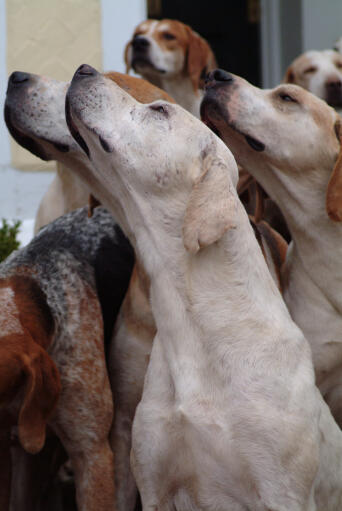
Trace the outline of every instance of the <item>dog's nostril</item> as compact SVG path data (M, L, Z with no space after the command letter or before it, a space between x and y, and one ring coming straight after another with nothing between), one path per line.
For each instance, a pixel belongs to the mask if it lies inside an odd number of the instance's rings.
M329 90L330 89L337 90L342 88L342 82L339 80L335 80L331 81L326 83L328 84L326 84Z
M9 82L13 84L18 84L23 83L29 81L30 77L30 74L23 72L15 71L17 72L14 72L10 75Z
M233 81L233 76L229 73L221 69L216 69L209 74L212 75L212 80L213 80L220 82L228 82Z
M98 72L94 68L89 65L85 64L83 64L76 70L75 75L84 76L95 76Z
M148 48L150 44L148 40L144 37L139 36L135 36L132 42L132 46L134 50L143 50Z

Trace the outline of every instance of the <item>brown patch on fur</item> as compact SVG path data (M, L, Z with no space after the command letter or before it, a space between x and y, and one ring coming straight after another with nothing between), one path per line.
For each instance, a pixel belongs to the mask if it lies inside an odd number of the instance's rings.
M257 227L265 241L270 251L270 252L276 273L280 291L282 292L281 271L282 266L285 261L288 245L284 239L278 232L271 228L269 224L264 221L259 221ZM267 263L267 259L264 254L264 256Z
M19 275L15 275L0 282L0 288L9 287L13 290L15 297L14 299L19 313L19 319L23 329L28 331L36 343L45 349L50 345L54 331L54 322L52 314L47 302L45 294L36 282L36 281L28 276Z
M20 402L18 416L12 417L13 424L18 423L18 431L20 443L26 451L33 454L37 452L43 447L45 440L46 424L57 403L60 392L60 380L58 370L47 352L34 342L29 333L25 332L24 334L13 334L1 337L0 362L0 397L3 407L10 406L15 397L20 395Z
M342 125L339 118L335 123L334 128L336 136L340 142L340 149L338 157L334 167L328 184L326 196L326 209L327 213L331 220L338 222L342 221L342 143Z
M124 300L122 308L124 321L127 329L129 331L134 335L145 340L149 341L153 339L156 333L156 328L149 301L149 294L150 282L143 268L137 263L136 263L134 267L127 293Z
M120 87L128 93L138 101L142 103L150 103L156 100L161 99L173 103L175 103L174 99L161 89L153 85L147 81L141 78L137 78L129 75L116 72L109 72L104 74L104 76L112 80Z
M94 209L102 204L98 200L91 194L90 194L88 200L88 218L91 218L93 215Z

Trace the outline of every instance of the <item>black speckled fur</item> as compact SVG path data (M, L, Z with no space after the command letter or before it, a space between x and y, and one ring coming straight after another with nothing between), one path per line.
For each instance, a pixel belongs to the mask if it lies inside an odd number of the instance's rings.
M68 281L68 285L76 288L77 284L76 276L87 282L96 292L100 302L104 320L105 342L107 347L114 323L127 289L134 262L134 253L131 246L112 216L103 207L98 207L91 218L88 218L87 208L82 208L61 217L42 229L32 241L25 247L15 252L4 262L0 266L0 278L5 278L15 274L28 274L37 281L45 295L55 321L56 333L61 332L67 323L68 312L64 292L63 282Z

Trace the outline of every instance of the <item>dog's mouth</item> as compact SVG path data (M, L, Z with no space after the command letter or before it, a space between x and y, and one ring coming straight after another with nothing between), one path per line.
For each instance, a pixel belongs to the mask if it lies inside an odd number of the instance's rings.
M201 108L201 119L219 138L224 139L215 121L216 119L218 123L226 125L234 131L240 134L246 141L249 146L256 152L263 152L265 149L265 144L256 138L240 130L235 123L230 121L230 116L227 108L224 109L224 113L222 115L222 109L219 101L216 101L211 95L202 101Z
M14 126L11 117L11 110L9 106L5 104L4 114L5 122L8 129L11 135L16 141L21 146L26 149L34 155L45 161L49 161L50 159L46 152L36 140L24 133Z
M12 116L12 111L10 106L5 102L4 117L6 125L11 135L16 141L20 145L29 151L36 156L45 161L48 161L52 159L52 156L48 154L44 148L34 137L34 135L30 135L26 133L21 129L17 127L13 121ZM62 142L51 139L44 137L38 137L44 142L50 144L58 151L64 153L68 152L70 150L70 146Z
M132 61L132 67L134 71L139 72L139 70L146 69L146 68L157 72L161 74L165 74L166 70L161 68L157 68L151 61L149 58L141 55L134 55Z
M90 151L88 146L84 139L79 132L79 131L72 118L71 111L70 103L68 95L66 96L65 111L66 122L68 126L70 132L73 137L89 158L90 158Z

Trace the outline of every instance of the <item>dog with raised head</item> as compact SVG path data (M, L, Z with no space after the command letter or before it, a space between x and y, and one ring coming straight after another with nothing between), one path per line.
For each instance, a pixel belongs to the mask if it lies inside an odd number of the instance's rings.
M288 68L283 81L287 83L292 83L302 87L324 100L331 106L333 106L340 114L342 111L342 55L335 51L331 50L316 51L312 50L304 53L295 59Z
M335 418L342 428L342 304L340 291L342 279L341 251L342 247L342 173L341 154L341 120L338 114L323 101L296 85L284 84L272 90L258 89L239 77L217 70L210 75L207 85L207 92L202 104L202 114L204 121L215 129L230 148L239 162L252 174L279 206L290 229L292 240L282 274L285 301L294 320L301 328L311 345L317 383Z
M114 425L111 435L111 444L115 453L116 493L119 511L128 511L134 509L136 494L136 485L130 470L129 455L131 447L131 428L136 408L141 398L145 374L156 328L149 302L149 280L142 265L138 262L134 268L128 291L117 322L109 359L109 369L115 403ZM10 130L20 143L18 133L25 135L25 139L33 139L39 148L36 152L46 150L51 158L64 163L72 177L75 172L75 181L83 178L83 188L91 190L92 180L87 181L87 170L91 163L85 151L72 138L64 120L65 84L34 75L26 75L26 80L20 80L21 76L15 78L15 85L10 83L7 94L6 107L6 117ZM287 246L283 239L265 223L258 223L249 219L266 260L270 271L278 287L280 286L280 269L284 260ZM116 74L122 78L124 88L142 102L152 102L155 98L172 100L162 91L145 81ZM45 112L44 120L35 116L37 99L44 104ZM39 125L49 126L49 132L42 137ZM24 104L25 108L17 111L18 104ZM68 150L61 150L63 144ZM128 78L129 88L125 79Z
M0 494L1 510L9 510L11 478L10 436L13 427L17 427L19 442L26 452L36 455L45 444L45 431L48 424L61 441L71 461L75 479L78 511L115 511L114 469L113 454L109 444L109 435L113 414L113 402L105 359L105 336L109 341L114 322L127 288L134 260L132 248L110 214L102 208L97 208L92 218L88 218L87 207L61 217L46 227L25 247L13 253L0 267L0 392L1 404L0 409L1 453L0 475L1 487ZM12 482L18 493L11 496L14 509L31 509L32 502L23 502L24 488ZM27 474L30 481L36 474Z
M69 166L78 168L80 173L83 165L89 164L82 151L80 156L79 146L73 140L66 126L64 111L65 93L69 84L46 77L22 72L13 72L9 78L5 106L5 120L9 131L15 140L22 146L43 160L57 160L57 171L55 177L39 205L35 223L35 232L53 220L62 215L87 204L90 192L82 179L76 173L69 170ZM107 72L107 76L130 93L134 93L140 101L151 101L161 98L173 102L172 98L162 90L143 80L116 72ZM23 101L29 110L29 115L21 106Z
M132 38L126 45L124 56L128 73L131 68L144 78L166 91L182 106L194 115L199 117L199 107L203 92L205 74L216 67L215 57L207 41L185 24L176 20L166 19L158 20L148 19L139 24L134 31Z
M152 310L158 327L145 380L143 395L135 416L133 430L132 464L144 510L211 511L275 510L279 511L340 510L342 503L342 434L316 387L309 344L291 318L266 266L245 211L236 194L238 170L231 152L206 126L179 106L160 101L145 105L138 102L92 68L81 66L76 72L69 88L66 102L68 125L75 138L86 147L98 180L112 199L108 204L129 237L150 279Z

